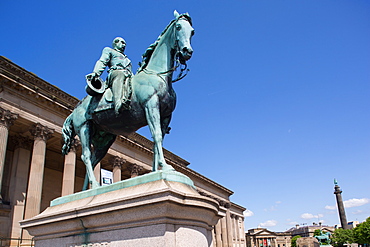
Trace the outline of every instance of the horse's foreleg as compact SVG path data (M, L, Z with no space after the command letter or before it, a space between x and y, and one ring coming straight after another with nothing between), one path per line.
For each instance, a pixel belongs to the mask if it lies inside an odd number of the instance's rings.
M162 167L162 170L173 170L172 166L166 164L163 153L162 145L163 137L162 132L160 115L159 108L159 100L157 96L153 96L147 103L145 107L146 117L152 136L154 143L153 152L154 154L152 171L157 171L159 167Z
M89 123L86 123L85 125L81 127L80 132L80 138L82 149L82 153L81 158L83 161L86 167L86 172L88 177L91 184L91 188L93 189L99 187L99 183L97 182L93 171L91 159L92 158L91 151L91 127Z
M88 175L86 172L83 185L82 191L84 191L88 189L89 181Z

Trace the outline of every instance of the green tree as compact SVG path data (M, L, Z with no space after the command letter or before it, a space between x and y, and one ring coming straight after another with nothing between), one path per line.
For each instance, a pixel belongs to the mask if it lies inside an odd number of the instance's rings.
M299 235L295 236L291 239L291 247L296 247L296 242L298 238L301 238L301 236Z
M314 236L320 236L321 235L320 230L321 229L316 229L314 232Z
M336 229L332 235L331 239L332 241L332 245L336 247L341 247L345 245L346 244L350 244L354 242L354 233L352 229L346 229L338 228L340 229Z
M365 222L362 223L358 225L353 229L354 235L354 242L355 242L362 245L365 244L370 244L370 217L368 217Z
M314 235L312 236L320 236L321 234L321 230L319 229L317 229L314 231ZM328 233L326 231L322 231L322 234Z

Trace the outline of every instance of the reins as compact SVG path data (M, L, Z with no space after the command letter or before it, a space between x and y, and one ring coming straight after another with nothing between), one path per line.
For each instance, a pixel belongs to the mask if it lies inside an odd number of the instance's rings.
M187 67L185 60L184 63L181 63L179 58L180 56L180 52L178 42L179 41L176 36L177 35L173 34L175 35L176 38L175 43L175 48L176 52L175 57L175 65L167 71L156 73L154 71L150 71L146 68L143 69L142 71L143 71L147 74L155 74L161 78L165 81L161 76L162 75L170 73L172 73L178 69L180 67L180 72L177 77L176 79L171 81L173 83L178 81L182 79L187 75L190 70ZM174 29L174 32L175 34L176 30L176 29ZM184 65L184 67L182 67L180 66ZM185 74L182 73L186 72L185 73Z

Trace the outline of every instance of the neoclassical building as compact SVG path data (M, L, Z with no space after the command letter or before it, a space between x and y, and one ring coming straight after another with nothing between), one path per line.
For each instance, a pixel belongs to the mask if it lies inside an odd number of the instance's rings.
M246 233L246 246L249 247L290 247L291 245L291 233L289 232L274 232L270 231L265 228L256 228L252 229L249 229Z
M335 229L334 227L327 226L320 224L312 223L314 224L309 226L307 225L302 226L298 225L291 228L284 232L275 232L268 230L265 228L259 228L249 229L246 233L246 246L249 247L291 247L291 238L295 236L308 237L313 237L315 230L320 230L327 232L333 233Z
M61 155L62 137L62 126L65 119L71 112L79 100L15 64L5 57L0 57L0 236L1 246L26 246L31 242L32 236L20 228L19 221L33 217L37 215L48 207L51 200L80 191L82 187L85 173L85 167L80 157L82 153L77 143L67 156ZM236 246L246 246L244 230L244 221L243 212L245 208L230 201L232 191L189 168L189 162L164 149L166 161L178 171L191 178L200 194L215 199L226 214L213 229L214 237L213 245L217 247ZM96 180L100 181L101 169L112 172L113 182L119 181L151 172L152 155L152 142L139 134L135 133L128 137L119 136L108 152L106 156L95 169Z

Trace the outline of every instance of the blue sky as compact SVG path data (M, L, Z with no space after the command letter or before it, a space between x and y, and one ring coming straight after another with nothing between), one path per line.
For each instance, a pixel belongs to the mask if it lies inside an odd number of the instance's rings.
M172 19L174 10L189 12L193 19L195 34L192 42L194 53L188 64L190 69L188 76L174 85L179 100L171 124L172 132L165 138L164 147L192 163L189 167L235 192L231 199L248 209L245 224L246 229L262 226L275 231L283 231L296 224L311 224L320 220L329 225L339 224L333 191L333 178L337 179L342 189L349 221L366 219L370 214L369 166L370 156L370 1L316 0L172 1L18 1L0 2L0 17L1 25L0 54L70 94L81 99L85 96L85 75L91 72L104 47L109 46L116 36L123 36L127 42L126 53L132 61L135 71L142 54ZM150 138L147 128L138 132Z

